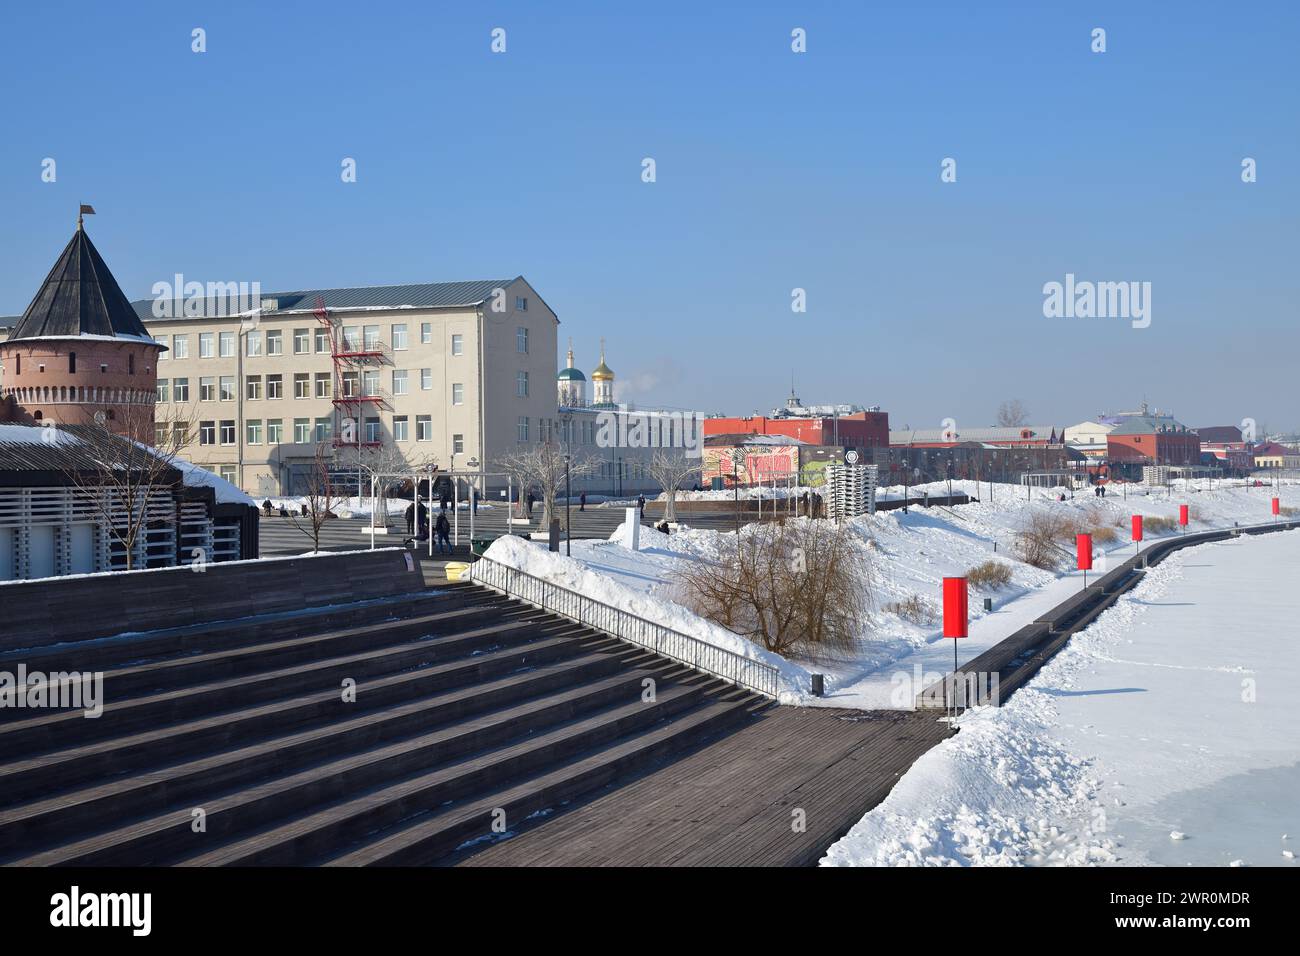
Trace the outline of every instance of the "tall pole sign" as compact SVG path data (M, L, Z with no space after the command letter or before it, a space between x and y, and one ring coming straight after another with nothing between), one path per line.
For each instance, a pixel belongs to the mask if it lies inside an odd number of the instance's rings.
M1132 539L1135 544L1135 554L1140 551L1140 543L1143 539L1143 515L1133 515L1131 519L1132 535Z
M1092 552L1093 546L1091 533L1079 533L1076 537L1076 546L1077 568L1083 572L1084 589L1087 587L1086 575L1088 570L1093 567Z
M942 584L943 610L943 637L954 639L954 667L952 688L953 716L955 720L957 706L958 664L957 639L968 638L968 583L966 577L944 577Z
M1184 535L1186 532L1186 528L1189 522L1189 506L1186 504L1181 504L1179 511L1179 523L1183 530Z

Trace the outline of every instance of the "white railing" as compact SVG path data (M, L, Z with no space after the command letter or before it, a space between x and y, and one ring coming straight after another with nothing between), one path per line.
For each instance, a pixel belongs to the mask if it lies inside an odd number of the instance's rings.
M570 589L482 556L470 566L470 575L473 581L568 619L653 651L658 654L743 688L775 699L778 695L779 672L775 666L711 644Z

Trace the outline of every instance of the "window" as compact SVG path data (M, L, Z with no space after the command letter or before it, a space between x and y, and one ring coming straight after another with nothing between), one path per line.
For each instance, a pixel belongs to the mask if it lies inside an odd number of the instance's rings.
M248 420L246 423L246 443L249 445L260 445L262 442L262 424L261 420Z
M170 336L166 335L155 335L154 337L164 348L159 352L158 357L159 362L169 358L170 342ZM160 441L156 444L162 444Z
M452 383L452 405L464 405L464 387L462 383Z
M408 347L408 326L403 322L402 324L394 324L391 326L392 346L394 350L406 350Z
M432 369L428 368L422 368L420 371L420 388L423 390L428 390L432 389Z
M222 420L220 423L220 443L223 445L234 445L236 440L235 422L232 420Z
M315 374L315 396L318 398L323 398L327 399L331 397L331 373L327 372L320 372Z
M282 382L282 376L278 374L266 376L266 395L267 399L279 399L283 397Z
M223 331L218 333L219 355L223 358L235 357L235 333L230 331Z
M189 388L188 377L179 377L172 380L174 399L177 402L189 402Z
M199 333L199 358L204 359L209 359L214 357L214 337L213 333L208 332L206 333Z
M200 377L200 392L199 397L200 401L214 401L216 398L215 385L215 378L208 376Z
M454 356L459 356L463 354L463 334L453 334L451 338L451 354Z
M246 376L246 400L260 400L262 396L262 376Z
M392 390L394 395L404 395L408 393L408 374L407 370L400 370L396 369L392 371Z
M525 442L529 441L529 418L525 416L519 416L517 424L517 442Z
M310 373L294 373L294 399L304 399L310 397Z
M168 379L158 379L157 384L156 401L160 403L165 403L170 401L170 383Z
M380 327L377 325L368 325L363 327L363 346L366 351L380 351L379 333Z
M273 356L278 356L283 354L283 330L279 329L266 331L266 350L268 355Z
M452 439L452 450L454 454L464 454L464 438L463 434L453 434Z
M254 329L247 333L245 338L246 356L251 357L256 357L262 355L262 331Z
M219 468L219 476L226 481L233 483L236 481L236 466L232 465L221 465Z
M527 311L528 305L528 301L526 297L521 297L517 296L515 302L515 307L516 311Z
M155 446L160 448L166 444L167 440L167 428L165 424L161 424L155 423Z
M315 352L320 353L327 353L331 351L329 330L324 328L319 328L314 332Z
M416 440L420 442L432 441L432 427L431 416L427 415L416 415Z
M268 419L266 423L267 444L280 444L283 439L283 428L282 419Z
M318 417L315 421L315 439L318 443L329 441L332 436L332 419L329 417Z
M308 354L311 344L311 330L306 328L297 328L293 330L293 350L294 354ZM320 332L325 332L323 328Z
M380 423L377 418L365 418L365 441L370 442L377 442L381 441Z
M188 335L182 334L173 335L171 357L175 359L187 359L189 354L188 351Z
M236 396L235 393L235 376L221 376L219 381L220 397L220 401L234 401Z
M188 444L192 440L188 433L188 423L178 422L174 422L172 426L172 441L175 447L179 447Z
M311 435L311 422L309 418L294 418L294 442L298 444L309 444Z
M135 375L135 353L128 353L128 375Z
M516 389L518 397L528 397L528 372L524 371L517 372Z
M393 424L392 428L394 441L409 441L408 424L408 416L395 416L393 420Z
M428 322L422 322L420 328L421 344L432 344L433 336L432 323Z
M528 330L525 326L517 328L516 341L517 352L526 354L529 351L528 346Z
M343 373L341 382L342 388L342 394L349 397L359 395L359 373L354 370Z
M378 396L380 387L379 382L380 374L378 370L363 370L361 378L361 394L364 396Z
M76 352L70 352L68 357L69 359L69 373L76 373Z
M361 344L360 331L358 327L344 327L343 332L344 350L348 352L356 352L361 350Z
M549 443L552 439L551 419L546 418L539 418L539 441L543 443Z

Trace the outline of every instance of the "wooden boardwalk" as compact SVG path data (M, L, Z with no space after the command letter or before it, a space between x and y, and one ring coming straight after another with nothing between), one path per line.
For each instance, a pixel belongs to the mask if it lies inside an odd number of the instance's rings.
M468 849L448 863L479 866L687 866L799 866L815 864L825 850L883 798L917 758L951 733L933 713L846 710L779 706L767 708L741 729L623 785L568 807L491 844ZM800 833L794 826L795 810L802 810L806 828Z

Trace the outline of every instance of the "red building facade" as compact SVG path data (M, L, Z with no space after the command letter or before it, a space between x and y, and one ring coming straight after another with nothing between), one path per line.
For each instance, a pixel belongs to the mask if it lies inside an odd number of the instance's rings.
M765 416L708 418L704 420L704 437L721 435L746 434L787 436L812 445L851 448L864 448L887 447L889 443L888 412L864 411L838 416Z

